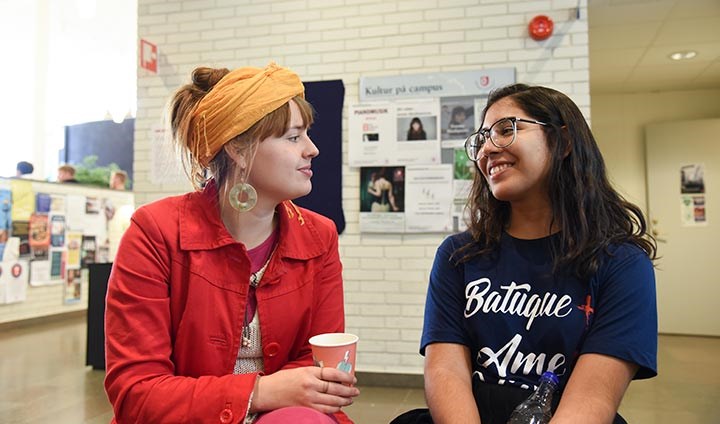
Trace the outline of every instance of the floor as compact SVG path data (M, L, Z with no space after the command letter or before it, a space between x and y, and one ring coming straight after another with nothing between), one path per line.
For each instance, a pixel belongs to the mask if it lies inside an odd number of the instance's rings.
M0 424L23 423L89 424L108 423L113 413L103 391L102 381L105 373L85 366L85 349L86 325L84 316L56 319L53 322L5 328L0 332ZM676 423L691 424L720 423L720 409L716 407L720 398L720 338L676 336L661 336L659 352L660 376L654 379L634 382L626 395L620 410L629 423L652 424ZM345 411L358 424L384 424L403 411L424 406L423 393L421 389L360 386L361 396Z

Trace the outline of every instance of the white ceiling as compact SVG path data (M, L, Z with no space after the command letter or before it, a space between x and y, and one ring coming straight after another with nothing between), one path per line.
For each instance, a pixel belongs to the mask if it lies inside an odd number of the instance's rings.
M590 79L590 88L592 93L624 93L681 90L720 89L720 0L588 0ZM695 50L699 54L691 60L675 61L668 59L669 54L681 50Z

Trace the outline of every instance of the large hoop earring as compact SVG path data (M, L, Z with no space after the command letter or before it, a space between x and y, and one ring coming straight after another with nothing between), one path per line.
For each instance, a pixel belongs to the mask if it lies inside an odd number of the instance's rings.
M242 182L234 185L229 193L229 202L232 208L241 213L250 211L257 203L257 193L254 187L248 183L242 183Z

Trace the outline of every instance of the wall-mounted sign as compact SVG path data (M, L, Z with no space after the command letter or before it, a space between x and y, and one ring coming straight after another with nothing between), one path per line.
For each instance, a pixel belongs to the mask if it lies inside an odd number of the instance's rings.
M515 82L515 68L499 68L492 69L452 72L444 72L424 74L409 74L375 77L360 77L360 102L380 100L395 100L405 98L460 96L479 96L486 95L492 90Z
M140 64L141 68L145 69L153 73L157 73L157 60L158 62L157 46L144 39L140 39Z

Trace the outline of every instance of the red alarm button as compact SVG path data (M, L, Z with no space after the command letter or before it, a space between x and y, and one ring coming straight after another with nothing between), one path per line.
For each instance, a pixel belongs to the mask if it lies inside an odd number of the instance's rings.
M554 23L548 16L542 15L538 15L533 18L528 25L528 30L529 34L533 40L540 41L544 40L548 38L552 35Z

